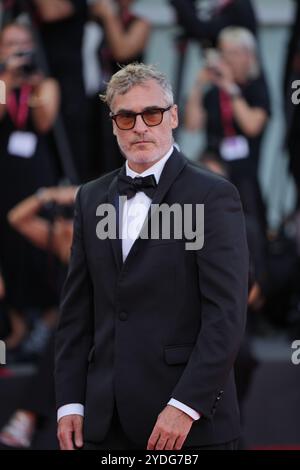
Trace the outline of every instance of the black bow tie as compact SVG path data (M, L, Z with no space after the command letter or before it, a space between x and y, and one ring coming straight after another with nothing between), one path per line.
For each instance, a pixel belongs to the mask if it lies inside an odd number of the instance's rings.
M153 174L145 177L138 177L132 178L126 175L119 174L118 179L118 190L120 195L126 195L129 200L134 197L137 192L143 192L152 199L157 187L155 176Z

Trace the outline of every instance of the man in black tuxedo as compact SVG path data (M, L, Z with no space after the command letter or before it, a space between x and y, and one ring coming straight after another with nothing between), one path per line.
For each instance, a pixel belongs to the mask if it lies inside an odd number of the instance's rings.
M240 431L239 416L233 372L233 366L244 331L247 300L248 254L242 209L237 191L230 183L195 166L173 147L172 130L178 126L177 106L173 104L172 90L164 75L152 66L131 63L111 77L104 99L110 107L114 130L119 146L127 161L122 168L82 186L77 193L72 251L69 271L62 296L61 315L56 342L56 387L58 411L58 436L62 450L84 445L84 449L153 449L178 450L182 448L234 448ZM197 240L203 232L203 226L197 223L197 206L204 204L204 246L195 243L189 250L186 236L178 237L172 224L169 236L165 236L160 229L158 238L144 237L145 229L154 217L153 207L163 207L175 205L192 208L184 224L191 223ZM112 208L117 226L117 237L105 214ZM107 221L109 228L105 237L104 228Z

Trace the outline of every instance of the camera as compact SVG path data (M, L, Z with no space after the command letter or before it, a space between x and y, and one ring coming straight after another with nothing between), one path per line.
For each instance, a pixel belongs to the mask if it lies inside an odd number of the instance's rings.
M26 63L19 68L24 76L30 76L37 72L38 70L38 66L37 61L36 54L34 50L29 50L25 51L20 51L14 54L14 56L20 58L24 58L26 59Z
M222 76L219 66L221 62L221 57L219 53L216 49L210 48L205 51L205 65L207 69L208 69L216 75L220 77Z
M41 215L51 222L58 218L62 218L66 220L73 220L74 216L74 204L66 205L57 204L57 203L52 201L45 204L41 212Z

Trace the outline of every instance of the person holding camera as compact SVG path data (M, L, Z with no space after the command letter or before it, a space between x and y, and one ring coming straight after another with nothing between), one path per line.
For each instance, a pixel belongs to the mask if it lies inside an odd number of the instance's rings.
M35 44L30 30L25 26L18 23L10 23L3 28L0 35L0 78L5 86L5 102L0 104L0 263L6 288L6 301L10 308L11 334L6 340L7 350L16 350L25 336L28 328L25 312L32 309L42 311L53 308L57 303L57 298L49 284L47 255L33 246L13 230L8 223L7 215L11 208L41 187L53 186L57 184L59 173L51 148L48 134L52 128L58 112L60 100L59 86L55 80L43 77L37 65Z
M75 196L77 188L73 186L68 187L57 187L41 188L34 194L22 201L8 213L8 220L12 227L36 246L43 250L51 251L65 267L68 263L73 232L73 209ZM53 331L38 365L38 369L28 387L27 393L22 395L18 407L10 417L8 421L0 431L0 445L18 448L26 448L30 447L39 423L50 416L53 411L54 401L53 380L54 356ZM44 208L54 216L52 222L39 215ZM1 297L1 276L0 278L0 299Z
M63 264L67 264L69 260L73 231L73 208L77 187L73 186L63 187L58 187L40 188L36 193L30 196L20 203L9 212L8 219L11 226L35 245L44 250L50 250ZM47 210L53 214L53 221L50 221L40 215L42 209Z
M254 217L264 234L266 226L265 209L258 180L258 172L261 142L270 114L270 105L267 85L261 72L257 56L255 36L245 28L229 27L221 31L218 40L218 50L208 50L205 68L200 71L195 84L188 98L185 113L185 127L191 131L205 129L208 147L219 155L220 159L225 162L229 171L229 178L239 190L245 214Z
M73 216L74 202L77 186L57 187L41 188L34 194L19 203L8 213L8 220L12 227L36 246L43 250L51 251L61 263L62 276L65 277L65 268L69 260L73 231ZM51 416L54 406L54 387L53 380L54 358L54 340L52 327L51 336L37 366L37 372L32 378L27 389L27 393L23 393L16 409L0 431L0 445L15 448L26 448L31 447L35 434L40 423ZM52 213L52 221L40 215L41 210ZM0 300L1 298L1 275L0 277Z

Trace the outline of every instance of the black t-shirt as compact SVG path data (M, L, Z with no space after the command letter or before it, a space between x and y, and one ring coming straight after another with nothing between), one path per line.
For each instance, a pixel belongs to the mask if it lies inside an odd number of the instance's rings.
M63 74L68 72L72 73L82 67L82 43L84 31L84 27L87 16L87 0L70 0L74 8L74 14L68 18L53 22L40 22L39 26L41 37L46 53L50 68L55 70L57 75Z
M207 91L204 97L203 103L207 114L207 122L206 126L207 142L208 148L219 154L221 142L225 136L224 123L222 117L220 101L220 90L214 86ZM232 124L237 136L244 136L248 142L249 148L249 157L245 159L237 160L230 162L231 172L242 172L249 171L253 174L256 174L259 157L261 141L265 129L256 137L247 137L233 118ZM270 116L270 103L268 89L264 78L261 75L259 78L249 81L244 85L240 86L242 96L251 107L264 109Z
M21 131L34 134L37 139L36 149L31 157L23 158L8 149L8 143L13 133L18 129L7 112L0 122L0 263L6 287L6 302L17 309L32 307L48 308L58 304L57 292L53 291L48 282L50 273L49 268L49 254L36 247L24 237L11 227L7 218L7 213L16 205L42 187L57 186L59 174L54 156L51 151L47 134L39 134L36 130L32 114L32 109L29 109L29 117ZM16 97L19 102L20 91L16 90Z

